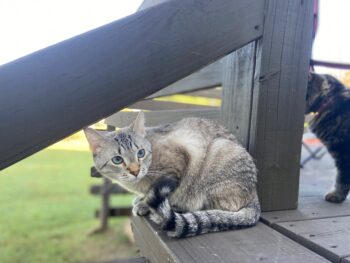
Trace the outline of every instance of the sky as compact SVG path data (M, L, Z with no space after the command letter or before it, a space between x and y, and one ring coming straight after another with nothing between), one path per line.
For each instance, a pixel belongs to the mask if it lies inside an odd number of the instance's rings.
M350 21L349 16L350 4L350 0L320 0L319 27L313 47L313 51L312 56L314 59L332 62L346 63L350 64ZM326 68L317 68L316 71L324 72L333 71ZM334 72L334 74L342 74L341 73Z
M66 39L119 19L135 12L143 0L0 0L0 65Z
M0 65L4 64L17 58L92 29L121 18L131 14L137 10L143 0L30 0L0 0ZM350 24L350 19L347 19L350 8L350 0L320 0L320 12L319 29L314 43L312 57L315 59L335 62L350 63L350 36L349 32ZM327 69L317 68L318 71L330 71Z

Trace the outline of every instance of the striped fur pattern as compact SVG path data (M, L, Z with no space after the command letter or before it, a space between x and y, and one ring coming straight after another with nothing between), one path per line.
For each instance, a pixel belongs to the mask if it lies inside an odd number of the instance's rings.
M317 113L310 123L311 129L327 148L332 157L334 158L337 169L337 176L334 190L325 195L325 199L330 202L339 203L345 201L350 189L350 90L344 87L345 86L332 76L313 73L310 73L307 91L306 106L306 114L313 112Z
M260 206L259 202L255 202L237 212L233 212L220 210L208 210L183 213L174 211L174 210L171 206L168 198L177 186L177 182L175 178L165 177L155 183L151 189L143 199L137 201L133 212L139 216L149 215L151 220L161 227L162 230L167 231L168 235L172 237L181 238L198 235L210 232L224 231L237 229L255 225L259 218L259 213L255 213L260 210Z
M237 229L256 225L260 215L260 207L256 190L257 172L253 159L228 130L207 119L195 118L189 118L173 123L148 128L144 126L144 116L141 112L132 125L118 131L103 135L91 129L84 129L93 154L95 166L101 174L138 195L134 202L133 212L134 216L147 216L170 236L180 238L212 232Z

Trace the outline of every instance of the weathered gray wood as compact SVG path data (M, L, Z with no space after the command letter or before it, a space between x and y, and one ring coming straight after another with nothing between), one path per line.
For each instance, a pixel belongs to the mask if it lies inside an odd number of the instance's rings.
M328 262L328 261L301 246L261 223L252 228L242 230L208 234L191 238L187 238L178 240L171 239L162 233L154 230L148 222L138 217L132 217L132 224L137 244L141 250L141 254L148 258L152 262L177 262L190 263L195 262L199 263L236 262L242 263L263 262Z
M343 258L340 263L350 263L350 257L345 257L347 258Z
M160 236L159 233L152 228L149 222L138 217L131 217L131 225L134 235L136 243L141 252L141 255L147 258L151 263L175 262L179 263L181 262L173 252L169 249Z
M221 99L222 95L222 91L221 87L216 87L218 88L207 89L196 91L192 91L188 93L186 93L186 95L195 96L199 96L213 98Z
M3 128L0 132L0 170L75 132L83 127L103 118L142 98L146 97L222 57L262 35L263 8L264 2L260 0L183 0L181 1L169 1L151 8L146 9L133 15L52 46L2 66L0 70L0 86L1 90L0 105L0 124L14 128L9 132Z
M304 246L328 259L333 262L339 262L343 258L350 256L350 218L349 216L343 217L320 219L300 221L295 222L295 221L280 223L272 226L277 229L277 230Z
M148 97L151 98L170 95L178 93L182 93L201 89L214 87L221 86L222 80L222 75L223 61L222 59L204 68L197 72L196 72L185 78L176 82L169 86Z
M105 190L103 185L92 185L90 188L90 193L94 195L100 195L104 193L104 192L108 192L110 194L129 194L131 193L127 191L123 188L116 184L109 184L107 190L106 188Z
M145 112L146 124L148 126L155 126L161 124L178 121L186 117L201 117L215 120L219 121L220 115L220 110L216 109L208 110L205 109L201 110L196 110L165 110L159 111ZM120 112L111 116L106 119L106 123L113 126L118 127L125 127L131 124L135 120L138 113L136 112Z
M302 138L304 114L304 109L307 79L312 40L312 13L313 1L290 1L266 0L264 28L264 35L257 48L252 103L252 109L249 140L249 150L257 162L259 173L258 184L259 196L263 210L268 211L286 209L292 209L297 208L299 176L300 144Z
M100 222L100 230L105 231L108 227L109 207L110 202L109 198L109 194L107 190L109 187L111 183L108 179L104 178L103 179L103 183L102 188L104 189L101 194L101 212L96 215L99 218Z
M256 42L253 42L234 52L225 58L226 63L224 69L223 76L221 116L222 122L230 131L234 133L238 140L247 148L249 148L249 141L252 100L255 63Z
M220 86L222 79L222 65L224 61L220 60L213 63L196 72L185 78L178 81L148 97L148 98L152 98L180 93L211 87ZM144 0L140 6L138 10L142 10L158 5L169 0Z
M95 217L100 218L102 215L107 217L107 223L108 221L108 217L116 217L125 216L129 216L131 215L132 207L126 206L127 207L122 207L108 208L108 213L107 213L104 211L102 211L102 214L100 210L96 210L95 213Z
M277 211L271 212L266 212L262 213L261 219L268 224L271 224L279 222L294 221L311 219L324 218L343 216L350 216L350 200L346 200L343 204L333 204L325 201L322 196L317 196L315 197L300 197L299 200L298 209L296 210Z
M186 109L209 109L213 107L206 106L189 104L172 102L161 101L151 100L143 100L129 106L128 105L128 109L134 109L153 110L167 110Z

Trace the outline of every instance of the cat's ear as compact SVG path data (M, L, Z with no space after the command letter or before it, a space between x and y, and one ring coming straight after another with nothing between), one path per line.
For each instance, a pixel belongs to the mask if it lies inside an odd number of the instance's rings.
M142 137L145 137L146 133L145 128L145 119L143 111L140 111L135 120L131 126L132 131L133 131L138 135Z
M87 127L88 128L84 128L84 132L88 142L91 150L94 155L100 148L101 148L105 141L105 138L95 130Z

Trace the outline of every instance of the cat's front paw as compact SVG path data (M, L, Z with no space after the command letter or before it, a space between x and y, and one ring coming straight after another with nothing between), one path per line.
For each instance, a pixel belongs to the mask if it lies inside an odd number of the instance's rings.
M346 198L348 196L340 191L333 190L335 191L329 192L330 193L326 194L325 199L326 201L334 203L340 203L344 201Z
M134 216L145 216L149 214L150 212L150 207L140 198L136 198L133 203L133 205L132 212Z

